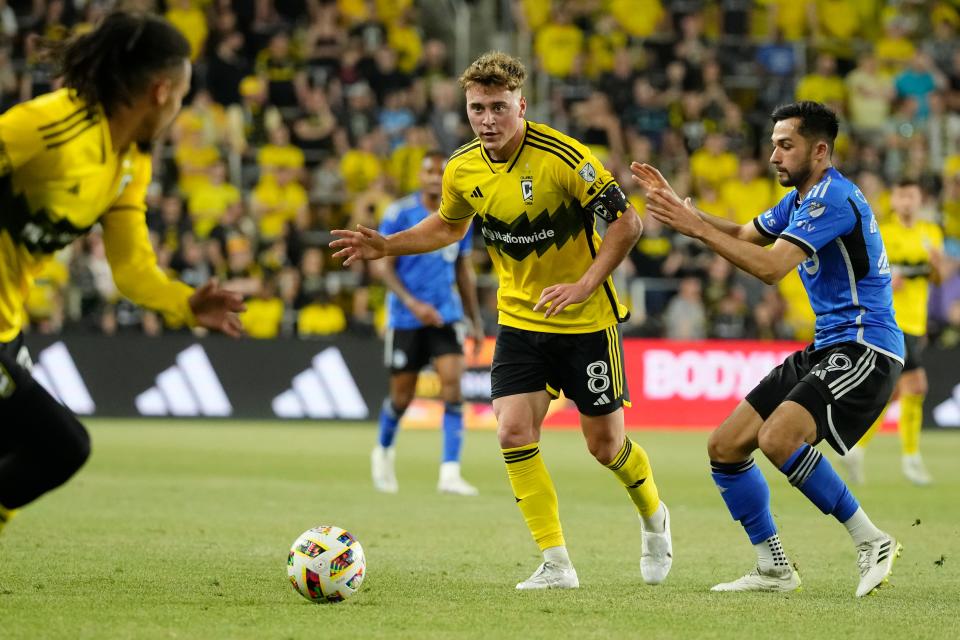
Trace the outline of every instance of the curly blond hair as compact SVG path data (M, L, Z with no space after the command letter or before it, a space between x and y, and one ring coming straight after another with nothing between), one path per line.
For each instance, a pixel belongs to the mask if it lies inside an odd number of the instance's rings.
M459 79L461 89L466 90L471 84L477 84L487 87L503 86L508 90L513 91L523 86L526 76L526 69L520 60L503 52L497 51L490 51L477 58L463 73Z

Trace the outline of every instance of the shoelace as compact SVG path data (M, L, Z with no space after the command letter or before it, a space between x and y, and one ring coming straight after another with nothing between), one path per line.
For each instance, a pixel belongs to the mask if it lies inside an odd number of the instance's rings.
M857 563L860 571L861 577L865 575L869 571L871 564L870 560L871 556L872 546L868 543L859 547L858 548L858 556Z

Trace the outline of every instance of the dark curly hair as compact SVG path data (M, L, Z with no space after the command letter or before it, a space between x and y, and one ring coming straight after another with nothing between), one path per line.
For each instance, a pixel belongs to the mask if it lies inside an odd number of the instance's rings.
M810 101L801 101L779 106L771 113L771 118L774 123L788 119L797 118L801 121L797 132L809 141L824 140L832 153L839 128L837 116L833 111L821 103Z
M147 87L154 74L175 68L190 59L191 49L188 41L172 24L157 16L121 11L117 11L106 16L94 30L60 43L46 43L47 55L55 64L65 86L76 91L77 95L91 107L100 103L108 116L120 105L131 105L135 97Z

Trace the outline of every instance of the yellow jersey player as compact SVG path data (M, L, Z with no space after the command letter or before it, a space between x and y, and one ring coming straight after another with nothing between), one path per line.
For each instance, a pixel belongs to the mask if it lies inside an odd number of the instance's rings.
M904 180L894 187L891 196L891 207L895 215L893 220L880 225L892 275L893 301L897 322L903 331L906 355L903 371L892 399L899 397L900 409L898 428L901 442L903 475L916 485L928 485L933 481L923 463L919 448L923 417L923 404L928 386L922 362L922 355L926 342L929 283L938 283L944 278L943 235L939 225L918 218L923 202L923 190L916 181ZM843 458L852 482L862 484L865 478L864 469L865 448L885 418L882 413L870 430Z
M629 404L619 323L627 317L609 276L635 244L642 230L640 219L611 175L583 144L545 125L525 120L526 102L520 91L527 73L518 59L493 51L475 60L459 78L466 97L468 118L477 138L452 154L444 171L440 211L407 230L385 237L368 228L333 231L339 238L331 243L346 262L433 251L463 238L475 215L499 279L499 328L492 369L492 394L500 444L516 502L545 560L517 589L575 588L580 585L566 548L560 522L557 495L539 447L541 425L551 400L562 392L576 403L588 449L600 463L610 468L625 487L639 514L641 526L641 574L649 585L663 582L673 561L668 510L660 500L646 452L625 435L622 406ZM598 217L608 224L603 242L595 229Z
M148 148L176 116L190 82L189 43L175 28L160 18L117 12L106 17L97 29L80 36L51 52L59 64L65 88L15 106L0 117L0 416L0 528L18 508L67 481L83 464L90 452L88 433L76 418L29 375L30 357L23 344L24 300L33 278L50 256L99 223L102 227L107 254L119 291L135 302L182 321L238 335L241 326L235 313L243 309L242 299L211 282L198 290L168 279L157 266L145 223L145 195L152 175Z

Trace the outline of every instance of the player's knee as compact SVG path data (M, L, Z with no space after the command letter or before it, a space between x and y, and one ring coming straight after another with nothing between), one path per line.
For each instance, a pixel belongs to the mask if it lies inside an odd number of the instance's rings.
M504 416L499 419L498 424L498 437L501 448L509 448L522 446L535 441L536 439L534 431L530 424L526 421L513 419Z
M62 473L68 477L81 468L89 458L91 451L91 440L87 430L72 413L65 410L57 426L58 434L50 445L53 449L51 457L57 461Z
M453 404L462 403L462 395L459 381L454 381L442 382L441 391L441 395L444 402L448 404Z
M782 430L766 423L758 432L758 446L767 458L777 466L784 464L789 457L803 443L802 439L798 440Z
M719 429L715 429L708 438L707 446L708 454L710 460L716 462L737 462L744 459L749 453L744 454L736 444L730 441L728 437Z
M623 445L623 440L612 434L595 434L587 439L587 446L589 451L599 463L606 465L613 461Z

